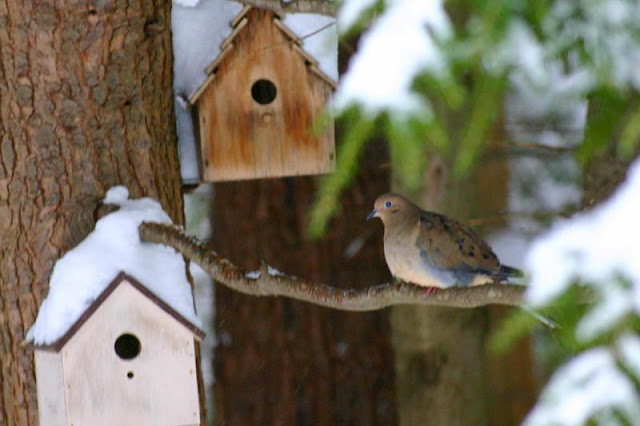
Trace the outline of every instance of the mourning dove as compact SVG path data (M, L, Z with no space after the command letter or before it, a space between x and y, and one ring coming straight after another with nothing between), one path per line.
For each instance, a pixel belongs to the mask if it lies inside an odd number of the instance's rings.
M400 195L390 193L381 195L375 202L373 211L366 218L380 217L384 225L384 252L386 261L392 275L399 279L422 286L444 288L455 286L472 286L505 281L510 277L521 276L521 271L501 264L489 245L468 227L455 220L440 214L424 211Z

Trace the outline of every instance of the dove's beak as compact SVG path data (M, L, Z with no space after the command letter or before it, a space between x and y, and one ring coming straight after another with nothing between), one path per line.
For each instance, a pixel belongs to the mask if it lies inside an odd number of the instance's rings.
M378 211L375 209L374 209L367 215L366 220L369 220L378 216Z

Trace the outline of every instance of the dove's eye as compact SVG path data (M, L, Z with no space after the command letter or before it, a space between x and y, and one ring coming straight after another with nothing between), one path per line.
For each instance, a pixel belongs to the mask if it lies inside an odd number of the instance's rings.
M388 201L385 203L385 207L387 208L390 208L392 204L390 201Z

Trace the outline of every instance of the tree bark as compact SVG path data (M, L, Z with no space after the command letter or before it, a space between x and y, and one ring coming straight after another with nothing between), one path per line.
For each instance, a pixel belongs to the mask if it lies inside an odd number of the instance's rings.
M48 281L55 261L93 230L97 208L106 190L117 183L127 186L133 197L146 196L157 198L176 223L182 223L183 217L173 109L170 2L154 0L130 0L119 2L100 2L77 0L32 2L14 1L0 2L0 353L0 425L36 425L38 421L32 352L23 345L25 333L34 321L38 309L48 290Z
M537 399L540 387L540 383L535 373L532 339L528 336L513 345L508 352L499 355L487 353L484 367L486 372L486 404L485 408L489 426L511 426L521 424ZM478 166L473 191L476 195L474 213L477 217L490 216L498 212L508 210L509 173L507 155L485 156ZM486 308L489 333L499 327L513 308L493 305ZM501 121L493 127L492 140L487 151L496 150L505 154L507 138ZM507 225L507 219L493 222L491 227L484 227L480 230L486 235Z
M393 383L393 367L387 311L367 313L344 313L288 299L256 298L243 295L218 285L216 289L216 327L219 344L215 352L216 425L392 425L396 422ZM247 270L258 269L262 258L280 270L316 281L370 283L389 279L381 253L381 227L364 221L375 197L386 189L388 174L376 168L380 158L378 154L362 162L362 175L344 197L342 214L332 224L330 233L317 243L305 240L306 216L316 188L316 179L308 177L216 184L213 248L219 253L233 259L242 259L241 266ZM364 247L352 258L344 257L348 243L365 237Z

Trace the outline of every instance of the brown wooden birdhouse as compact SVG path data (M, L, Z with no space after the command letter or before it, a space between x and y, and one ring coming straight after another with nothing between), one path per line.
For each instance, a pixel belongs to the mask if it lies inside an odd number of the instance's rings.
M200 142L201 174L204 181L232 180L327 173L335 170L335 151L333 119L320 120L327 117L327 107L336 83L319 69L317 61L302 49L300 39L282 23L279 16L270 11L247 7L231 21L232 33L221 43L221 54L206 68L207 78L190 98L190 104L197 106L197 124Z
M200 425L200 417L194 342L203 338L203 332L133 278L121 272L61 338L49 345L35 347L35 359L40 426L93 425L150 425Z

